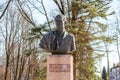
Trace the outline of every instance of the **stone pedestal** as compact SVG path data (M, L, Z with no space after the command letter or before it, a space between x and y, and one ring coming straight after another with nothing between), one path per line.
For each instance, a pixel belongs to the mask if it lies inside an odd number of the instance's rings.
M49 55L47 58L47 80L73 80L73 57L70 55Z

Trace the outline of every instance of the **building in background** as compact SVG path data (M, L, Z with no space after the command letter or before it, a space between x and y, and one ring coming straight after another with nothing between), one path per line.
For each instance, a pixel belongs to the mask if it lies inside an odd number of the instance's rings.
M119 65L115 66L110 69L110 80L120 80L120 63Z

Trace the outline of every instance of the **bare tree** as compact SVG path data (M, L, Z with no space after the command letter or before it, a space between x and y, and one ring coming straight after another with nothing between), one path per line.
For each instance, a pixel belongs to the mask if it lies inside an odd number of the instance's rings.
M116 28L116 32L117 42L116 40L117 46L117 51L119 59L119 63L120 61L120 57L119 44L119 37L120 33L119 24L118 18L116 16L117 23L116 21L117 25Z
M37 39L32 39L34 40L28 39L32 36L30 35L29 34L29 30L34 27L37 27L36 24L32 18L32 14L30 14L21 6L25 6L19 1L20 0L14 1L15 5L14 4L10 5L10 2L13 0L10 0L10 1L3 14L1 15L5 15L0 18L4 17L3 20L2 24L1 22L0 24L5 25L1 28L3 28L2 33L3 36L5 41L5 45L6 59L6 64L5 69L4 80L18 80L29 79L33 79L37 76L39 76L39 63L38 54L35 53L39 53L38 49L38 45L37 47L39 40ZM45 17L46 15L47 22L49 26L49 30L51 30L50 24L45 7L42 0L40 3L38 0L37 0L43 7L44 12L43 10ZM32 11L28 4L27 8L30 12L31 13ZM42 35L41 31L40 34L41 35ZM17 7L14 6L16 5ZM16 3L17 2L19 3ZM40 12L40 9L39 10Z
M110 72L109 69L110 69L109 62L109 52L108 45L105 41L104 43L105 47L107 56L107 69L108 79L109 77Z
M112 50L110 50L111 45L114 42L114 37L113 36L110 37L109 35L108 37L105 38L103 38L104 40L103 39L104 47L105 47L104 53L105 52L106 55L106 61L107 61L107 76L108 76L108 80L110 79L110 76L109 76L110 75L110 54L112 52ZM111 38L112 37L112 38Z
M36 0L36 3L40 3L38 4L42 5L43 11L42 11L34 4L32 4L34 3L29 0L27 0L26 4L27 3L30 3L30 5L27 5L26 9L27 7L31 14L32 15L32 11L30 7L28 6L32 5L35 9L36 10L39 12L40 12L40 14L44 15L46 17L48 26L50 31L51 31L51 28L50 23L46 9L44 5L43 0L39 1L40 0ZM37 27L36 23L34 21L32 18L32 16L31 17L29 13L28 15L28 12L21 6L24 6L24 4L21 4L23 3L18 0L17 3L18 1L18 5L17 6L21 14L24 18L26 20L30 23L35 27ZM43 34L41 33L40 31L41 35Z
M5 17L6 17L5 22L5 26L2 33L3 33L3 36L5 41L5 45L6 59L5 75L4 80L21 80L25 79L26 74L27 75L31 75L28 77L30 77L36 73L30 74L34 71L32 69L29 74L28 69L33 67L37 64L35 64L31 66L34 62L31 60L35 60L30 58L33 56L31 54L35 53L31 50L32 48L30 47L33 46L33 45L36 46L32 43L31 42L31 46L28 43L30 43L29 40L24 39L29 37L28 30L33 26L31 25L26 21L25 20L15 9L13 11L12 6L7 10ZM29 48L30 52L28 52L28 50Z

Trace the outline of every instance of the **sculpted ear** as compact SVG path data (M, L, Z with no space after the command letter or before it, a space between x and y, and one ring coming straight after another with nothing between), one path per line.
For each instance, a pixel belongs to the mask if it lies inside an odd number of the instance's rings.
M67 19L65 15L63 15L63 20L65 23L66 25L67 23Z

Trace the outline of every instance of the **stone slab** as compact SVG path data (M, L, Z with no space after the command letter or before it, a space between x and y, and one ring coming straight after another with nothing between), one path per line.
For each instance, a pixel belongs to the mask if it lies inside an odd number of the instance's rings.
M47 56L47 80L73 80L73 57L70 55L51 55Z

